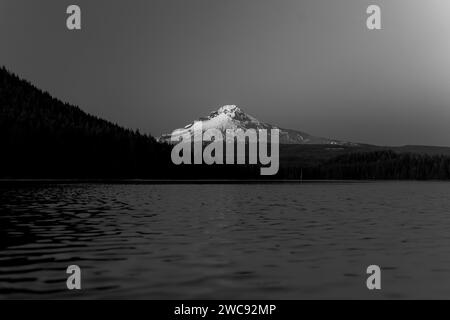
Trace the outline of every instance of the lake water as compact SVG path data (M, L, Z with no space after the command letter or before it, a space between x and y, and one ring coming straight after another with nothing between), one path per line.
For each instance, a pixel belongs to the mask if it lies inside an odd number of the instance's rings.
M364 298L450 298L450 184L438 182L368 182L364 183L342 183L185 185L19 184L0 187L0 298L123 298L154 299L261 299ZM69 291L66 287L66 268L74 263L82 268L82 291ZM382 268L382 291L369 291L366 286L366 268L374 263Z

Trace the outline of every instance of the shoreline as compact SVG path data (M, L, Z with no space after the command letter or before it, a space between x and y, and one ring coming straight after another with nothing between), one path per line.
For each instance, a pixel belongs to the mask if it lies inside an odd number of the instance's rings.
M198 180L192 179L0 179L0 185L17 184L104 184L141 185L171 185L194 184L262 184L313 184L324 183L328 184L337 183L366 183L389 182L395 183L402 182L450 182L449 180L365 180L275 180L249 180L227 179L202 179Z

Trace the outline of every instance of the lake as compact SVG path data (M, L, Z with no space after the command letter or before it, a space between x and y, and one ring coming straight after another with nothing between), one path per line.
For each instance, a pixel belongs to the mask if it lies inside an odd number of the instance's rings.
M442 182L336 182L332 183L272 184L80 184L20 183L0 185L0 298L82 299L281 299L350 298L387 299L450 298L450 184ZM80 266L82 273L82 291L70 291L66 289L67 267L74 264ZM368 265L379 265L382 270L382 290L370 292L366 286Z

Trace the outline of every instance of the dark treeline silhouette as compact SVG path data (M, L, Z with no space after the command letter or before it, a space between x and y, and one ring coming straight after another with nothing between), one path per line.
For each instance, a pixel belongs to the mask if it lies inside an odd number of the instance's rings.
M308 171L308 174L312 177L323 179L394 179L403 180L407 179L420 180L429 180L433 179L446 180L450 178L450 157L442 155L414 154L410 153L398 153L391 150L380 151L361 153L352 153L340 156L326 161L320 165Z
M52 97L49 93L42 91L1 67L0 72L0 179L32 178L61 179L236 179L398 179L450 179L450 156L437 154L439 149L428 150L432 155L425 153L396 152L372 146L346 147L339 147L327 145L307 146L280 146L280 170L276 176L261 176L259 165L188 165L176 166L172 164L170 156L171 146L159 143L152 137L117 125L86 113L77 107L62 102Z
M159 177L170 159L164 158L167 153L168 146L157 143L153 137L122 128L109 122L87 114L77 107L61 102L11 73L4 68L0 70L0 178L101 178L110 177L119 178L123 177L130 178L136 177L155 178Z

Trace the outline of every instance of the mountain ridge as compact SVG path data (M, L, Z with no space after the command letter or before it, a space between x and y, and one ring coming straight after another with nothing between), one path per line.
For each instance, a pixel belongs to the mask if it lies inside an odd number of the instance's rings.
M280 144L308 144L331 145L359 145L355 143L314 136L302 131L282 128L259 120L243 111L237 105L226 105L221 107L217 110L212 112L206 117L202 117L192 123L188 124L183 128L176 129L170 134L162 134L157 140L161 142L171 143L172 139L177 140L182 136L188 134L192 137L194 136L193 129L194 123L201 122L203 131L210 129L219 129L223 134L228 130L235 131L240 129L245 130L252 129L259 130L264 129L270 131L272 129L278 129L280 136Z

